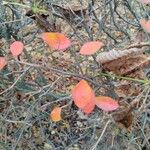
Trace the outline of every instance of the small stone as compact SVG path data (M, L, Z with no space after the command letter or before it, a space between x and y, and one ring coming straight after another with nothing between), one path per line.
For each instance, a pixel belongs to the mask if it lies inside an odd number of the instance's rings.
M52 146L50 144L46 143L44 143L44 150L52 150Z
M52 135L55 134L55 131L52 131L51 133Z
M77 125L80 127L84 126L83 125L80 121L77 121Z

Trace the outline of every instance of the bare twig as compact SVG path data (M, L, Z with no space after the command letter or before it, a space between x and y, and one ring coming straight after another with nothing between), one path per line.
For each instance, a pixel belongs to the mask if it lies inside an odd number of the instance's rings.
M103 130L100 136L95 144L90 150L95 150L102 138L107 128L107 127L111 121L112 120L108 120L105 125Z
M14 62L19 63L24 65L31 66L37 68L41 68L45 70L49 70L57 73L63 75L61 74L66 75L74 76L81 79L84 79L94 84L95 85L100 87L101 85L98 83L89 78L79 74L74 74L74 73L61 70L58 70L58 69L46 66L44 66L32 63L33 64L29 63L20 61L16 61Z
M11 86L2 92L0 94L1 95L12 89L18 82L26 73L30 68L29 66L16 80Z

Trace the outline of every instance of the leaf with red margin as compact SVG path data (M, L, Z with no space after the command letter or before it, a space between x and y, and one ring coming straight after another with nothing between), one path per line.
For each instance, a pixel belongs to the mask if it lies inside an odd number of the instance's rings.
M91 101L95 97L94 92L87 82L88 81L82 80L74 87L74 89L72 91L72 97L75 104L78 108L83 108L88 105Z
M60 107L55 107L50 114L50 117L52 121L57 122L63 119L61 117L61 112L62 108Z
M10 50L13 56L15 57L21 54L23 51L24 46L22 42L18 41L13 42L10 46Z
M115 110L119 107L118 102L111 98L111 97L104 96L100 96L95 98L95 102L97 106L98 107L105 111L111 111Z
M99 41L90 41L92 42L88 42L83 45L80 50L80 54L85 55L91 55L95 53L101 48L105 45L101 42Z
M59 50L66 50L71 44L71 43L70 39L66 37L66 36L61 33L55 32L44 32L46 33L42 33L41 37L52 49Z
M142 19L141 18L140 23L142 27L146 32L150 33L150 20L146 21L148 20Z
M1 70L6 66L7 62L5 57L0 57L0 70Z

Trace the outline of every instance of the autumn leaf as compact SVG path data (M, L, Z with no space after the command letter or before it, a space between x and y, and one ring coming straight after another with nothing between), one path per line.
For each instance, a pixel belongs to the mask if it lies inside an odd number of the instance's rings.
M61 120L62 119L61 116L61 109L63 108L59 107L55 107L50 114L50 117L52 121L57 122Z
M24 46L22 42L18 41L13 42L10 46L10 50L13 56L15 57L21 54L23 50Z
M142 19L141 18L140 23L142 27L146 32L150 33L150 20L146 21L148 20Z
M118 102L114 100L110 97L104 96L98 96L100 97L96 97L95 100L96 105L100 108L105 111L111 111L117 109L119 107Z
M94 110L95 106L95 98L91 100L86 106L82 108L82 111L87 114L89 114Z
M94 92L87 82L85 80L81 80L74 88L72 91L72 97L75 104L78 108L83 108L88 105L91 101L95 97Z
M150 0L139 0L141 3L146 4L150 3Z
M80 50L80 54L85 55L91 55L95 53L101 48L105 45L101 42L99 41L90 41L92 42L88 42L83 45Z
M7 63L6 59L4 58L6 57L0 57L0 70L2 70L5 66Z
M59 50L65 50L71 45L71 41L68 39L70 38L68 38L64 35L60 33L54 32L46 32L42 34L41 37L52 49Z

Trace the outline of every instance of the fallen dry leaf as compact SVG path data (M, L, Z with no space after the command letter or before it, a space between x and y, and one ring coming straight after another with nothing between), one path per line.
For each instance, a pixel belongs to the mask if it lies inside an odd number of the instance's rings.
M139 0L141 3L146 4L150 3L150 0Z
M122 75L121 76L127 75L131 77L143 78L144 76L143 68L150 65L150 54L143 54L144 49L139 45L133 45L126 49L121 51L122 50L112 50L108 52L103 52L98 55L96 59L97 59L98 62L102 64L104 69L108 71L110 71L118 75ZM145 46L146 48L146 45ZM138 47L140 48L137 48Z
M101 42L99 41L90 41L92 42L87 42L81 47L80 52L81 55L91 55L95 53L101 48L105 45Z
M1 70L6 66L7 62L5 57L0 57L0 70Z
M100 108L105 111L111 111L115 110L119 107L118 102L110 97L104 96L98 96L100 97L96 97L95 100L96 105Z
M95 106L95 99L94 99L90 101L86 106L82 108L82 111L87 114L89 114L94 110Z
M127 129L131 127L133 122L134 117L132 111L128 110L122 110L122 111L114 113L113 116L114 119L118 126L118 127L123 128L127 128Z
M130 81L125 80L121 80L115 87L115 92L119 97L126 98L124 97L138 96L141 91L141 87L137 84L134 84Z
M20 55L23 51L24 46L22 42L20 41L17 41L13 42L10 46L10 50L13 56L15 57Z
M132 111L134 107L135 106L132 106L126 102L122 101L120 101L119 104L120 108L119 106L119 109L118 109L112 113L112 116L114 120L119 128L124 128L129 129L132 125L134 117L133 113L132 112Z
M146 32L150 33L150 20L146 21L148 20L142 19L141 18L140 23L142 27Z
M46 33L42 33L41 38L53 49L58 50L62 50L62 51L67 49L71 44L71 41L66 36L61 33L55 32L44 32Z
M55 12L58 12L56 13L61 14L57 16L64 19L67 19L69 22L74 23L76 22L77 23L75 20L78 20L76 19L82 16L82 13L85 17L88 9L88 6L74 5L65 5L64 7L56 4L53 4L52 6Z
M59 107L55 107L50 114L50 117L52 121L57 122L61 120L62 119L61 116L61 109L63 108Z
M93 99L95 96L94 92L87 82L88 81L82 80L74 87L74 89L72 91L72 97L75 104L78 108L83 108L87 106Z
M142 54L141 55L137 55L128 57L123 57L116 60L111 61L103 64L104 69L109 70L107 71L112 71L114 73L118 75L127 75L131 77L133 77L134 74L131 74L135 71L141 68L145 68L144 67L149 65L150 63L150 55L146 55ZM142 76L144 75L142 74L141 74Z

